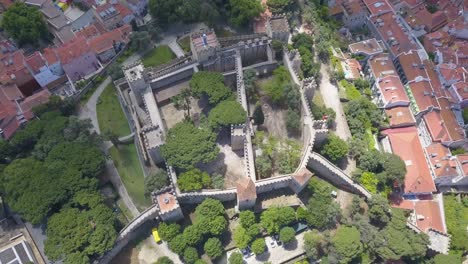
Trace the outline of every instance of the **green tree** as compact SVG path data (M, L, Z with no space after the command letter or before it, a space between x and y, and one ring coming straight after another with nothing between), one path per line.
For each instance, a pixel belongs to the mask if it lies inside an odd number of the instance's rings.
M170 241L178 235L181 234L181 228L179 224L173 223L169 223L163 222L159 225L158 230L159 234L162 240L166 241Z
M256 224L256 218L254 213L252 212L254 211L246 210L245 211L241 211L239 214L240 222L243 227L246 228L255 224Z
M173 262L169 257L165 256L158 258L158 260L154 263L157 264L173 264Z
M202 229L203 233L209 233L213 235L219 235L223 233L226 229L227 225L227 221L224 217L224 207L220 201L210 198L206 198L202 203L198 205L195 211L196 220L195 224L199 225L200 229Z
M212 187L215 189L224 189L225 177L223 175L215 173L211 176L212 180Z
M369 81L368 81L364 79L360 78L354 81L354 83L355 87L359 89L361 92L365 90L365 89L369 89L370 88L370 84Z
M191 111L190 113L191 107L191 100L193 95L191 89L187 88L183 88L185 89L182 89L181 93L171 98L171 102L175 104L174 105L179 111L180 109L184 110L185 116L188 120L191 116Z
M237 101L231 100L227 100L221 102L215 107L210 111L208 118L211 127L216 128L228 126L232 124L242 124L246 122L247 117L247 113L243 108Z
M189 84L191 88L194 95L199 97L203 95L208 96L210 104L216 104L231 97L232 96L232 92L229 88L224 85L224 78L222 74L217 72L200 71L194 74Z
M108 74L109 74L114 81L124 77L124 74L120 65L116 63L112 63L107 69Z
M200 189L209 187L211 184L211 179L209 175L205 172L200 171L199 169L195 168L181 174L178 178L177 184L182 191L187 191L200 190Z
M259 16L264 10L264 9L259 0L229 0L230 12L231 21L235 24L239 26L245 25L249 22L254 18Z
M275 103L280 103L285 97L285 88L290 82L290 77L289 73L285 67L281 66L279 67L273 71L273 79L266 83L263 87L264 90L270 99Z
M348 263L359 256L363 251L363 246L360 240L360 234L358 230L354 227L340 226L331 240L331 244L336 251L340 263Z
M382 183L387 183L388 186L396 182L402 184L406 174L406 166L403 160L398 156L394 154L390 153L384 153L382 157L382 164L383 172L379 173L378 176Z
M255 122L256 125L261 125L263 124L265 119L263 111L261 105L257 105L253 113L253 118Z
M66 188L61 188L65 185L59 174L48 174L46 168L42 162L30 158L26 159L19 159L14 161L4 169L1 179L3 190L6 196L6 200L13 210L21 214L24 219L34 224L40 224L51 211L59 203L65 201L68 197Z
M271 207L266 210L262 213L260 218L262 226L264 227L269 234L277 233L282 226L290 224L296 220L296 215L294 209L290 207Z
M271 176L272 170L272 161L267 156L263 155L255 158L255 166L257 173L258 174L260 178L267 178Z
M253 242L251 247L252 251L255 255L259 255L265 252L266 247L265 240L264 238L259 238L254 241Z
M187 264L194 264L199 258L199 256L197 250L193 247L189 247L185 248L183 256L184 259Z
M309 201L308 206L309 215L307 219L308 224L315 227L319 229L324 229L330 227L335 226L338 218L341 214L340 206L334 201L329 198L330 194L331 193L327 193L328 197L322 196L313 196Z
M92 194L84 194L78 197L84 199L76 199L71 203L72 207L66 208L55 214L50 217L47 225L45 247L45 253L50 260L56 260L64 258L66 263L68 258L71 254L83 252L86 256L101 255L113 247L117 234L114 225L116 221L115 216L110 208L104 205L100 194L96 193Z
M190 246L195 246L202 241L202 231L199 227L198 225L191 225L187 227L186 227L183 232L184 241Z
M280 240L284 243L286 244L291 242L295 240L295 230L291 227L284 227L280 230L279 234Z
M373 194L376 194L377 192L377 186L378 182L379 182L374 173L368 172L363 172L360 178L360 182L363 186L365 188L370 192Z
M144 185L145 191L145 195L146 197L150 197L152 191L159 190L169 185L169 180L167 172L163 170L159 170L157 171L152 173L148 175L145 179L145 187Z
M187 244L184 238L184 234L180 234L176 236L168 243L170 250L179 255L181 255L183 254L185 249L187 246Z
M307 257L316 260L320 259L320 258L323 254L323 247L324 249L326 243L325 242L323 236L316 230L311 230L313 231L305 234L304 235L304 250L306 254Z
M324 155L333 162L335 163L346 156L348 153L349 149L347 143L343 140L334 134L329 134L326 142L324 146L323 147L322 154Z
M243 264L244 260L243 262L243 257L241 253L237 252L233 252L229 257L228 262L230 264Z
M257 72L253 69L248 69L243 72L243 74L244 86L248 96L251 98L256 94L255 83L255 82L257 79Z
M272 13L283 13L288 11L288 9L293 2L290 0L268 0L267 3L267 4L269 8Z
M169 164L181 169L191 169L197 162L208 162L214 160L218 154L219 150L215 143L216 135L209 130L196 128L192 123L186 122L182 122L177 124L168 131L166 142L161 148L162 155Z
M28 43L33 44L37 44L41 38L45 38L48 34L47 28L42 15L40 11L35 7L27 5L23 3L17 2L12 5L4 12L1 27L5 29L7 33L15 39L21 45Z
M381 226L385 225L390 221L391 217L391 211L390 206L387 199L384 197L380 195L373 195L371 199L369 201L369 210L368 212L371 222L379 226Z
M299 114L295 111L290 109L289 108L286 114L286 127L288 131L289 132L294 134L299 132L301 128L301 118Z
M241 226L240 226L236 228L233 233L233 239L235 243L238 248L242 249L246 248L251 241L252 241L252 237L248 235L246 229Z
M130 37L130 46L132 50L139 52L143 52L149 49L152 42L151 41L151 37L147 31L137 31L132 33Z
M221 242L218 238L209 238L204 245L204 250L207 255L211 258L214 259L220 257L223 253L223 248Z

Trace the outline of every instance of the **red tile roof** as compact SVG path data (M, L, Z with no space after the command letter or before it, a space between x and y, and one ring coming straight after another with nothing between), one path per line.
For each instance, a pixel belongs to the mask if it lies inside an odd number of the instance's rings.
M438 49L445 46L448 46L452 39L446 31L440 30L435 32L424 35L423 44L427 52L434 52Z
M458 123L454 113L452 110L451 104L447 98L440 98L439 97L438 102L440 106L440 113L445 126L447 130L449 135L450 141L454 142L455 141L459 141L464 140L465 136L464 132L464 128L463 130Z
M423 78L427 78L427 76L424 63L420 58L417 51L413 50L400 54L397 58L406 77L407 81L411 81L416 79L419 76Z
M459 163L463 172L463 176L468 176L468 154L461 154L456 156Z
M383 13L389 12L393 12L393 8L390 6L386 0L364 0L364 2L371 14L372 15L377 15Z
M412 50L416 50L418 47L415 41L410 37L411 33L405 28L404 28L400 22L397 22L397 17L391 12L389 12L384 14L370 18L370 22L374 24L380 36L385 43L387 43L390 48L391 52L394 56L398 56L398 54Z
M391 105L397 103L400 105L404 104L409 106L409 99L401 82L399 77L391 75L392 76L385 76L384 78L377 80L376 84L380 91L384 99L384 107L390 104Z
M81 30L77 32L75 32L76 37L83 37L87 39L91 39L92 38L100 35L101 33L94 24L91 24Z
M433 95L433 90L429 81L424 80L422 81L409 83L408 86L411 91L412 95L414 98L419 112L422 112L428 110L433 107L438 108L439 108L438 102L437 101L435 97L435 92Z
M383 77L387 75L396 75L397 73L393 63L389 56L389 54L379 54L369 59L368 64L375 79L376 78Z
M240 201L244 201L251 200L249 201L255 200L257 196L256 191L255 183L249 178L241 178L237 183L237 199Z
M448 96L446 91L442 86L442 84L438 75L435 69L435 67L431 60L425 60L424 63L426 68L426 72L429 79L431 83L432 88L437 98L441 97L445 97Z
M113 48L114 47L114 43L119 43L123 42L123 39L121 35L121 32L117 30L113 30L94 38L89 41L89 45L90 47L95 53L99 54L103 52Z
M438 68L439 72L445 81L450 82L457 82L464 81L466 77L467 79L468 77L468 71L462 67L458 67L456 64L450 63L452 64L443 63L438 65Z
M37 51L25 59L26 64L27 64L33 73L36 74L40 72L40 68L41 68L47 65L46 64L40 53Z
M431 135L432 141L437 142L449 142L450 138L446 127L442 119L442 117L439 111L431 111L423 116L426 126L430 135Z
M430 174L429 168L420 142L417 129L414 127L408 127L406 128L400 128L384 130L381 133L388 135L389 140L393 153L399 156L405 162L407 171L404 181L404 193L428 193L435 192L436 190L433 180Z
M431 168L434 173L435 177L446 177L457 176L456 164L450 160L451 154L449 149L440 143L434 143L425 148L426 154L431 164Z
M25 98L23 102L20 103L21 108L26 119L29 120L33 118L34 116L32 109L37 106L48 102L51 94L48 89L43 89L38 92L37 92L32 95Z
M113 4L113 6L119 13L122 18L123 18L129 15L133 15L133 12L127 7L122 4L117 2L116 4Z
M175 196L169 192L167 192L157 195L156 200L159 206L161 213L166 213L171 211L179 207L179 205Z
M59 61L59 58L57 54L56 53L55 49L51 48L45 48L42 53L43 57L44 57L48 64L48 65L52 65Z
M65 43L61 46L56 49L58 55L60 59L62 64L67 64L69 63L76 58L78 58L91 51L90 47L89 46L86 41L86 39L82 37L78 37L69 42Z
M415 124L416 123L412 113L411 112L408 106L399 106L401 107L396 107L389 109L385 109L385 112L388 118L390 126L393 127L398 127L411 126Z
M444 226L444 221L442 218L441 209L438 202L429 200L421 200L416 202L415 203L415 208L414 208L416 216L416 224L418 228L427 233L431 229L442 233L446 233Z
M456 92L459 97L460 98L456 98L456 100L458 103L464 100L467 100L468 98L468 82L460 82L452 85L452 86L456 91Z

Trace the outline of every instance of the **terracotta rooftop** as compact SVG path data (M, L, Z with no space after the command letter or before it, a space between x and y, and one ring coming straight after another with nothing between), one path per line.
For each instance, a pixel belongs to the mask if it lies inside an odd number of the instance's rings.
M47 65L46 64L40 53L37 51L31 55L25 58L25 61L26 63L34 74L36 74L40 72L40 68L41 68Z
M357 15L361 13L367 13L367 11L365 5L359 0L343 0L341 4L343 8L344 11L350 16Z
M418 228L427 233L430 229L435 230L442 233L446 233L444 226L440 207L439 209L439 205L436 201L428 200L421 200L415 202L415 207L414 207L416 218L416 224Z
M391 51L394 56L398 56L401 52L406 52L417 49L418 47L414 41L410 36L410 32L409 32L402 26L401 22L397 22L397 17L391 12L389 12L384 14L370 18L370 22L374 24L382 39L387 44Z
M464 81L466 77L468 80L468 72L465 68L461 67L459 67L455 64L453 63L447 64L449 63L442 63L438 65L438 71L445 81L450 82L459 82Z
M124 16L132 15L133 13L129 8L118 2L114 4L113 5L114 9L115 8L122 18L126 17Z
M43 89L39 91L30 96L26 97L20 104L24 115L27 120L33 119L34 115L32 109L37 106L48 102L51 94L48 89Z
M383 77L387 75L396 75L397 73L393 63L388 54L384 53L386 54L379 54L369 59L368 64L373 75L375 79L376 78Z
M407 171L404 181L404 193L431 193L436 191L436 189L428 167L422 146L420 142L417 129L414 127L403 128L389 129L382 131L382 133L388 135L389 140L393 153L399 156L405 162Z
M415 124L416 123L412 113L411 112L408 106L399 106L401 107L396 107L388 109L385 109L385 112L388 118L391 127L398 127L411 126Z
M117 28L94 38L89 41L89 45L92 50L98 54L102 52L106 51L114 47L114 44L124 42L124 38L127 39L127 37L122 35L122 31Z
M59 58L55 51L55 49L51 48L45 48L42 53L43 56L49 65L52 65L59 61Z
M58 55L60 59L62 64L66 64L70 62L76 58L78 58L91 51L91 50L85 38L81 37L79 37L69 42L65 43L56 49Z
M439 97L438 102L440 106L440 113L444 124L447 129L449 136L450 140L453 141L460 141L465 139L464 129L462 129L458 123L454 113L452 110L451 104L447 98L440 98Z
M426 67L424 63L420 58L417 52L418 51L413 50L399 55L397 58L401 66L401 68L408 82L411 81L415 80L417 77L428 78L425 68Z
M166 193L162 193L156 196L156 200L160 209L160 212L164 214L165 213L169 212L179 207L179 205L176 198L173 194L169 192L164 192Z
M430 112L424 115L423 118L426 124L426 126L430 135L431 135L432 141L437 142L450 142L450 138L446 127L442 119L442 117L439 111L430 111Z
M349 45L349 50L354 54L364 54L368 56L380 53L384 52L383 51L383 49L375 38L371 38L373 39L370 39L359 42L354 43Z
M255 184L250 178L241 178L237 183L237 199L240 201L245 201L249 200L251 201L256 199L257 197L256 189Z
M409 99L405 91L405 89L398 76L390 75L378 80L376 84L380 91L384 99L384 107L388 106L386 105L397 103L409 105Z
M440 30L435 32L424 35L423 44L427 52L434 52L438 49L444 46L448 46L451 41L451 38L447 32L442 30Z
M450 150L446 147L440 143L434 143L425 148L426 154L431 164L432 172L433 170L435 177L457 176L456 163L450 159L451 155Z
M461 154L456 156L459 163L463 172L463 176L468 176L468 154Z
M101 33L94 24L92 24L88 26L77 32L75 32L76 37L83 37L87 39L91 39L92 38L100 35Z
M468 99L468 82L460 82L452 85L452 87L456 90L457 98L456 97L457 102L460 102L464 100Z
M429 81L424 80L422 81L409 83L408 86L414 98L416 106L418 107L417 112L422 112L430 109L434 107L439 109L439 106L435 96L435 94L432 89L431 85Z
M429 60L425 60L424 63L426 68L426 72L429 79L431 83L432 88L437 98L441 97L445 97L447 96L447 92L446 91L442 86L441 80L440 79L435 69L435 65Z
M296 173L294 173L292 177L296 180L295 181L302 185L306 183L313 175L313 173L305 167L303 167Z
M388 3L386 0L364 0L364 2L371 14L372 15L376 15L388 12L392 12L394 10L393 9Z

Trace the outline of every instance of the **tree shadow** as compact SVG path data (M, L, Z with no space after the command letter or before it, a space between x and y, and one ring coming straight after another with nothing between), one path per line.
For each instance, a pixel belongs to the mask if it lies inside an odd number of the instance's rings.
M296 238L294 240L288 243L283 245L283 248L286 250L291 251L297 249L298 246L298 242Z
M265 252L259 255L256 255L255 258L256 260L264 262L268 261L270 257L271 253L269 251L265 251Z

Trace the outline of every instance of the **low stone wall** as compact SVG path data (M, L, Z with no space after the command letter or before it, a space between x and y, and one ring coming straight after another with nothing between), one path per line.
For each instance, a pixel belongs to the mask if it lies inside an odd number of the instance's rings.
M256 181L255 183L257 192L257 195L263 193L268 192L279 189L285 188L289 186L291 179L291 175L284 175L271 178Z

